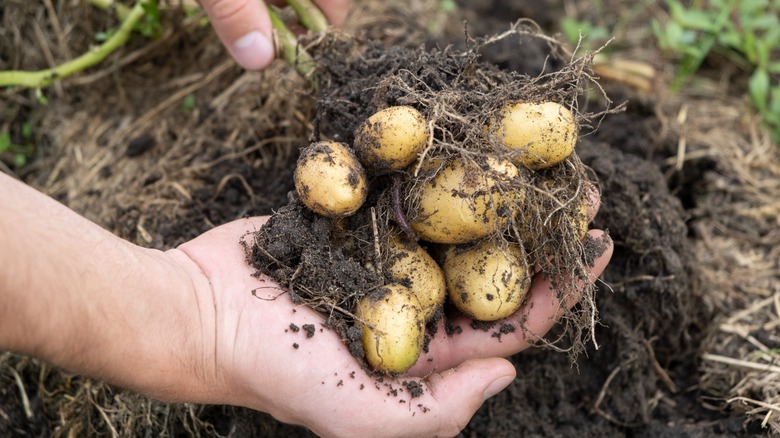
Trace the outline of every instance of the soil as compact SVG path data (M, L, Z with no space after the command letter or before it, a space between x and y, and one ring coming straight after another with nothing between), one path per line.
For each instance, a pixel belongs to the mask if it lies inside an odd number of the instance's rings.
M603 205L592 226L608 230L615 243L615 253L597 288L596 301L601 321L595 332L598 349L592 342L574 364L566 354L537 348L512 357L520 375L508 389L486 402L462 432L462 437L556 436L626 436L649 437L690 436L750 436L767 432L757 421L727 407L713 408L700 384L700 355L713 334L719 310L704 296L708 277L695 238L704 235L702 193L713 169L723 165L717 157L705 154L687 164L685 174L671 172L666 158L673 154L679 138L665 133L668 122L658 116L657 102L618 84L609 86L607 94L616 102L628 101L625 113L606 116L595 131L583 137L576 150L600 186ZM261 78L243 75L214 56L219 44L190 27L163 41L170 46L202 48L179 65L170 63L166 50L141 52L141 72L125 73L76 91L49 110L75 126L59 126L49 119L48 134L39 139L39 164L20 170L19 175L119 235L150 247L169 248L236 217L270 214L289 202L297 149L307 143L314 129L333 129L314 119L314 105L291 73L276 69ZM3 354L0 361L26 383L31 415L28 419L13 373L0 373L0 436L109 434L113 428L127 435L192 434L242 436L313 436L303 428L282 424L265 414L236 407L166 405L80 377L62 373L31 359ZM87 102L98 107L116 86L142 89L149 71L155 70L160 83L187 75L187 65L195 71L224 69L216 82L204 81L195 91L199 104L192 115L159 104L167 120L158 125L144 124L144 108L154 107L153 92L132 93L113 102L136 122L72 111ZM507 30L507 17L529 17L545 28L555 22L562 7L556 2L506 2L487 0L461 3L459 14L439 40L429 40L428 45L464 44L462 18L468 18L470 35L487 35ZM542 70L563 67L548 58L549 46L537 40L522 38L520 42L509 38L482 51L483 60L501 69L534 76ZM416 43L426 25L389 6L377 15L409 26L406 33L372 35L377 27L367 26L361 35L379 37L392 44ZM73 143L78 151L55 167L58 142L81 138L73 132L90 131L90 144ZM11 121L42 118L22 96L4 101L14 113ZM83 148L94 172L79 175ZM16 55L6 58L23 65L24 60ZM85 14L100 26L105 19ZM128 135L127 123L141 130ZM472 328L448 327L448 333ZM295 328L313 334L315 327ZM287 90L287 99L273 98ZM498 339L507 328L496 329Z

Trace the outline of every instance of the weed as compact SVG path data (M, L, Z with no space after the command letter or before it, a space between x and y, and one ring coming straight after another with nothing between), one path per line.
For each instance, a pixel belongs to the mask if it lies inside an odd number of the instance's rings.
M586 50L594 50L600 47L610 38L611 34L607 28L596 25L588 21L577 20L572 18L566 17L561 20L560 25L561 30L565 38L572 46L583 45Z
M32 143L32 126L28 121L21 126L21 132L22 144L15 143L12 139L10 131L6 130L0 132L0 159L16 167L20 167L25 165L34 152L34 147Z
M780 0L708 0L694 1L688 8L680 0L663 0L670 12L671 20L664 24L654 20L652 27L660 47L668 53L679 58L679 68L673 83L673 88L679 90L696 71L711 53L719 53L741 68L750 72L747 92L754 106L772 132L776 141L780 141L780 17Z

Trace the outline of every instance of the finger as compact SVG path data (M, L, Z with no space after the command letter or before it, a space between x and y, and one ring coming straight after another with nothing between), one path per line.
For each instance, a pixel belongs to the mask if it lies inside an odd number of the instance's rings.
M462 332L451 336L445 335L444 321L439 323L437 334L428 345L428 352L424 353L408 373L412 375L424 375L432 370L450 368L468 359L480 357L506 357L524 350L546 333L554 326L563 314L558 296L549 279L539 276L535 280L527 301L516 314L496 323L495 330L486 331L471 328L471 319L464 316L456 317L447 322L448 325L460 327ZM591 272L591 281L595 281L607 266L613 250L611 239L599 230L590 230L590 237L596 239L604 238L604 242L607 246L603 254L595 260ZM503 334L497 339L494 335L503 324L511 324L516 331ZM565 304L570 308L575 305L580 297L570 297ZM522 320L522 329L518 324Z
M405 378L376 380L359 372L355 382L349 381L343 387L347 389L357 382L361 383L360 391L332 391L327 401L319 406L327 405L330 412L326 418L307 424L314 432L321 436L357 437L374 436L419 437L438 436L455 436L463 429L485 400L495 395L509 385L516 375L516 371L510 362L500 357L467 361L455 368L431 375L426 378ZM352 418L349 422L336 422L333 418ZM360 414L356 415L356 408L360 409ZM308 399L302 403L309 403Z
M352 0L315 0L315 1L327 18L330 23L336 26L341 26L345 21L352 3Z
M599 191L597 187L591 183L587 182L585 185L585 191L587 196L586 205L589 221L591 223L598 212L601 206L600 195Z
M261 70L271 64L275 57L275 52L272 40L272 27L264 2L256 0L201 0L202 5L208 16L216 33L233 58L244 68L250 70Z
M438 429L425 434L425 436L455 436L466 426L471 418L484 402L506 388L516 378L516 371L514 367L509 361L499 358L491 358L467 361L456 368L450 369L440 374L435 374L428 378L428 387L431 397L435 400L436 416L440 417L434 424L438 425Z

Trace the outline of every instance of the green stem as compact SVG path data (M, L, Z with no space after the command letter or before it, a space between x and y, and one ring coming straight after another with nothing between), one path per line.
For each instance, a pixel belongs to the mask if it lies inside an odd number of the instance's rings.
M310 0L287 0L287 2L295 11L301 23L309 30L317 32L325 32L328 28L328 22L326 18L319 8Z
M274 9L267 5L268 11L274 31L274 38L277 49L283 59L293 66L302 77L310 80L314 83L312 76L316 64L314 60L304 48L300 46L296 37L286 26Z
M116 33L102 44L74 59L52 68L39 71L0 71L0 87L16 85L32 88L40 88L45 87L57 80L62 79L96 64L125 44L137 23L145 14L142 4L144 0L139 0L131 10Z
M127 17L130 12L130 8L122 3L119 3L114 0L89 0L90 4L104 11L109 11L112 7L115 8L117 17L121 20L123 20Z

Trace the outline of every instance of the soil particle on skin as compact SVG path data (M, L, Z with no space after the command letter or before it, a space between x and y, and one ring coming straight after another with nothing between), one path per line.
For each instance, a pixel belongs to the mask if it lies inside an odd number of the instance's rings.
M418 397L424 394L424 386L420 382L414 381L404 381L402 383L409 393L412 398Z
M296 325L294 323L290 323L289 327L289 331L290 330L295 333L299 332L300 328Z
M314 336L316 330L314 325L312 324L303 324L302 327L306 334L306 338L310 338Z

